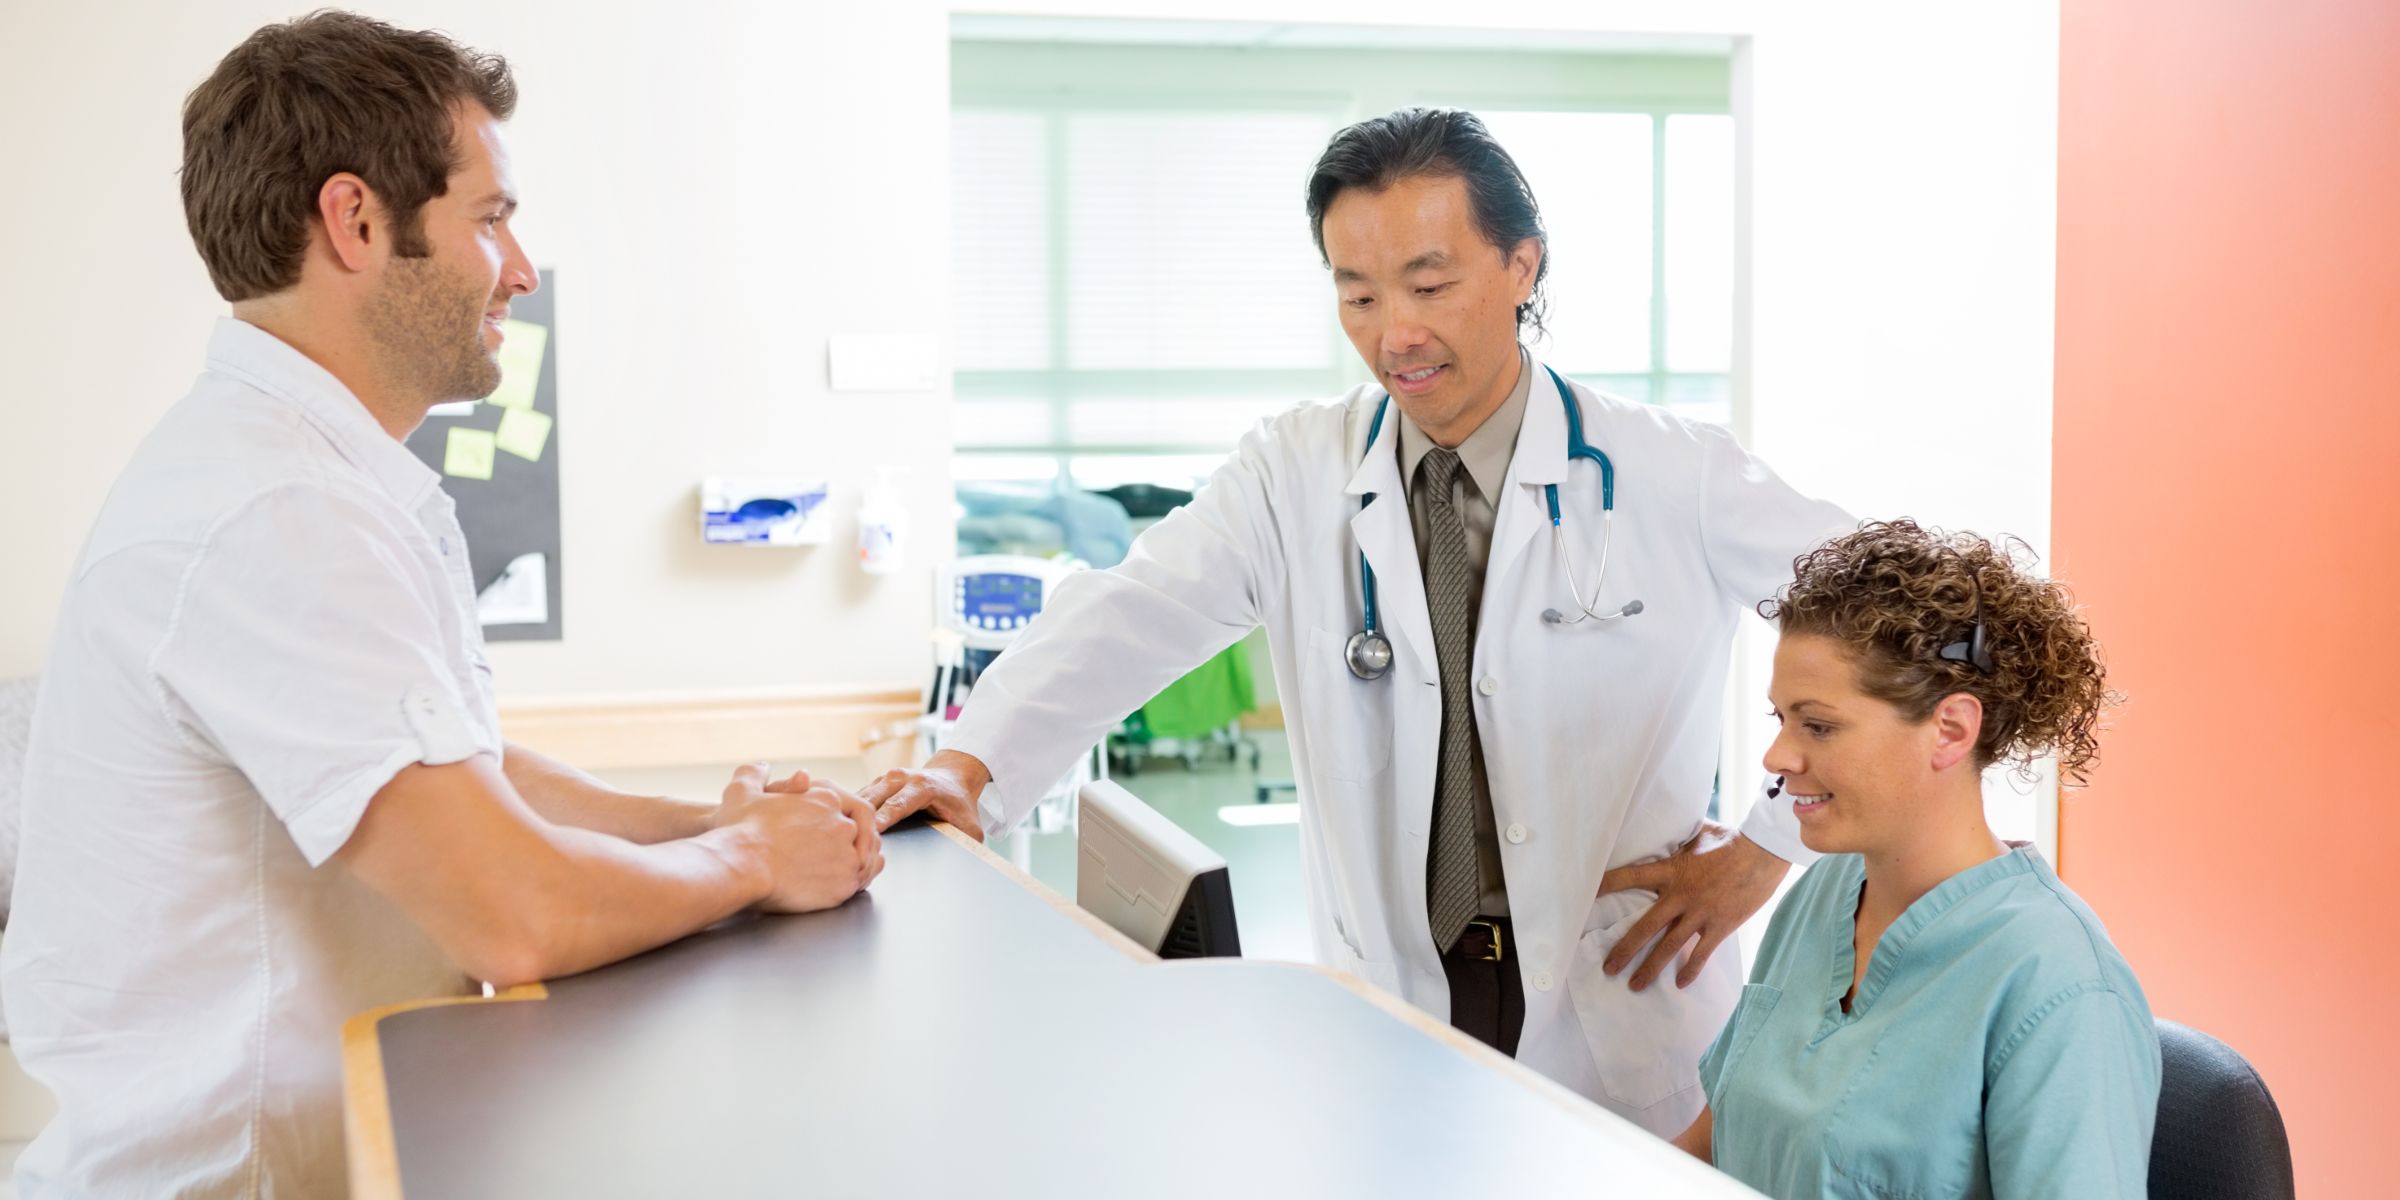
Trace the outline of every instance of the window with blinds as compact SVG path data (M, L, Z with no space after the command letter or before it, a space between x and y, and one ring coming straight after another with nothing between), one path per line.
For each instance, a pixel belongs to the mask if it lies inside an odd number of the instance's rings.
M1207 52L1164 56L1158 86L1059 87L1053 62L1033 63L1013 81L1003 54L957 96L952 137L958 476L961 480L1056 479L1089 489L1140 481L1186 488L1205 476L1258 419L1303 400L1333 395L1369 377L1338 327L1332 284L1309 236L1303 197L1309 170L1333 133L1347 122L1409 102L1473 107L1519 163L1541 204L1551 244L1549 335L1532 343L1544 361L1597 387L1714 421L1730 419L1734 134L1720 94L1645 101L1612 94L1605 80L1533 96L1492 56L1467 56L1448 80L1458 95L1393 97L1364 85L1336 95L1285 90L1253 55L1230 51L1213 84ZM1478 69L1506 88L1508 100L1473 100ZM1293 66L1321 89L1322 62Z

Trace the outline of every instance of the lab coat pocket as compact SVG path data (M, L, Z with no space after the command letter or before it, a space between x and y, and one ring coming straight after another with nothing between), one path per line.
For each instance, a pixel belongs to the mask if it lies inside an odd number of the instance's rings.
M1378 680L1360 680L1347 667L1346 649L1349 636L1311 627L1305 659L1300 668L1303 711L1295 722L1312 772L1338 781L1367 782L1388 768L1392 755L1390 692L1396 685L1390 674Z
M1675 987L1672 967L1641 993L1626 986L1635 971L1632 965L1612 978L1601 969L1609 953L1657 897L1649 891L1604 894L1595 901L1569 977L1569 989L1604 1091L1615 1104L1635 1111L1648 1108L1698 1084L1699 1062L1732 1009L1741 981L1736 949L1724 946L1689 988Z
M1344 953L1341 968L1344 972L1366 982L1395 997L1403 997L1399 974L1399 966L1395 963L1370 961L1353 951Z

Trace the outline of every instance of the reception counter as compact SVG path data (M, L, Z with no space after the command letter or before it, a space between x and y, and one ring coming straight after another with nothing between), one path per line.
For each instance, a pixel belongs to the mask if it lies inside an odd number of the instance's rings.
M871 891L827 913L739 919L608 968L483 999L430 1001L359 1014L344 1030L350 1169L355 1197L1037 1197L1748 1196L1754 1194L1650 1136L1375 989L1319 968L1239 960L1159 962L947 826L911 826L886 837L887 869Z

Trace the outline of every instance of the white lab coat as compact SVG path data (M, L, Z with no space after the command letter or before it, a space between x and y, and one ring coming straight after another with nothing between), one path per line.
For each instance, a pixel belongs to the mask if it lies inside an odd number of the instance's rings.
M1730 1014L1742 977L1730 943L1687 990L1666 979L1639 994L1599 970L1602 959L1651 898L1648 893L1595 896L1607 868L1668 855L1698 830L1716 770L1731 639L1742 613L1789 583L1795 556L1854 525L1838 507L1798 495L1721 429L1574 385L1587 441L1609 454L1617 471L1614 549L1596 612L1643 600L1644 612L1619 621L1553 627L1539 613L1573 606L1551 539L1542 484L1557 483L1565 530L1587 597L1599 562L1602 502L1597 465L1568 462L1565 411L1549 374L1534 362L1534 381L1497 513L1470 676L1494 808L1526 1002L1519 1061L1664 1136L1679 1132L1700 1109L1696 1063ZM1119 567L1072 576L1023 637L984 674L948 746L975 755L994 776L984 800L987 830L1013 825L1078 754L1167 684L1261 624L1267 629L1299 789L1301 848L1317 955L1445 1020L1450 997L1426 914L1426 865L1441 708L1433 638L1398 465L1396 412L1364 446L1380 389L1365 384L1338 400L1297 407L1258 425L1192 502L1145 532ZM1393 666L1383 679L1363 682L1347 670L1343 647L1361 624L1360 550L1374 566ZM1759 803L1743 832L1786 858L1805 858L1787 801Z

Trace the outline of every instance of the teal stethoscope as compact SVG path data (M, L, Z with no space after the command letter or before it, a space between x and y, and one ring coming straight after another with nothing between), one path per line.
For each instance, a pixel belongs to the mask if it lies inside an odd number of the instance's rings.
M1583 435L1580 408L1566 384L1555 371L1545 366L1561 397L1568 425L1567 453L1570 464L1577 459L1591 460L1600 467L1603 505L1601 559L1593 593L1595 602L1604 584L1613 532L1614 467L1605 453L1587 443ZM1380 628L1376 577L1362 550L1360 558L1363 580L1363 628L1349 639L1344 655L1351 673L1363 680L1381 679L1391 667L1392 645ZM1540 616L1547 625L1573 625L1588 619L1607 623L1643 612L1641 600L1632 600L1615 612L1595 612L1580 590L1563 533L1557 484L1545 484L1544 490L1555 550L1575 601L1576 613L1569 617L1556 608L1546 609ZM1366 443L1371 454L1390 404L1388 391L1377 406ZM1372 492L1362 497L1361 510L1376 498Z

